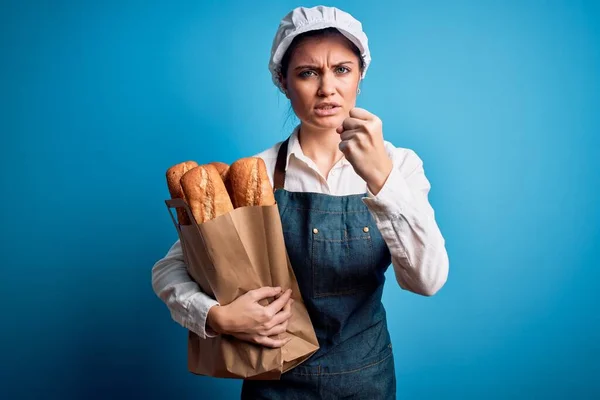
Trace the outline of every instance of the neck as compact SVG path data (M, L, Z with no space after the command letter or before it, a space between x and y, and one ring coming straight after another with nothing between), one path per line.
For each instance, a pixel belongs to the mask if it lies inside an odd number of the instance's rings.
M301 124L298 137L303 153L318 165L333 165L343 157L343 153L339 150L340 136L335 129L331 129L321 130L306 126L305 124Z

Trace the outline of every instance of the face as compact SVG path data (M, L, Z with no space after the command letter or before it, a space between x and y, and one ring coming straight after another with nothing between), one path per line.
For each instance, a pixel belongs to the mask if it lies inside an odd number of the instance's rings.
M283 85L287 90L293 109L301 122L317 129L324 130L334 129L342 125L343 120L348 117L350 110L355 107L358 85L360 80L359 59L348 46L346 37L339 35L322 38L307 38L296 47L290 61L286 77L283 81Z

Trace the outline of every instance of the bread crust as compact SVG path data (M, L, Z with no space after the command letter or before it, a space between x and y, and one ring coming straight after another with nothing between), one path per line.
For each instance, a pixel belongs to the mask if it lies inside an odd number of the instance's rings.
M186 200L197 223L200 224L221 216L233 210L233 206L226 189L223 181L216 167L210 164L204 164L196 167L185 173L181 179L181 184Z
M233 204L235 208L250 206L269 206L275 204L273 189L268 176L266 166L263 160L258 157L247 157L235 161L230 167L226 179L225 184Z
M225 163L221 162L211 162L210 165L214 165L219 173L223 181L225 181L229 169L229 165Z
M185 195L181 186L180 180L185 173L198 166L198 163L194 161L187 161L175 165L169 168L166 172L166 176L168 188L171 198L174 199L178 198L185 199ZM177 208L176 211L179 224L184 225L190 225L191 223L184 209Z

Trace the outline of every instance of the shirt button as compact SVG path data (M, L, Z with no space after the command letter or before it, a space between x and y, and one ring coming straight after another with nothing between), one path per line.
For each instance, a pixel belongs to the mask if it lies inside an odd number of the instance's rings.
M314 228L313 231L314 234L318 234L318 229L316 228Z
M367 233L369 232L369 228L368 227L364 227L363 230L366 234Z

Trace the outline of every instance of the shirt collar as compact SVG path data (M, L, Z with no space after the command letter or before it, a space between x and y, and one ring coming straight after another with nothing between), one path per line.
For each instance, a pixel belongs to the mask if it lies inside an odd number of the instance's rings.
M289 165L290 159L292 155L298 159L308 164L314 164L303 152L299 142L299 133L300 125L297 125L290 136L288 146L288 150L286 158L286 164L285 166L286 172ZM339 163L340 166L350 165L350 163L344 156Z

